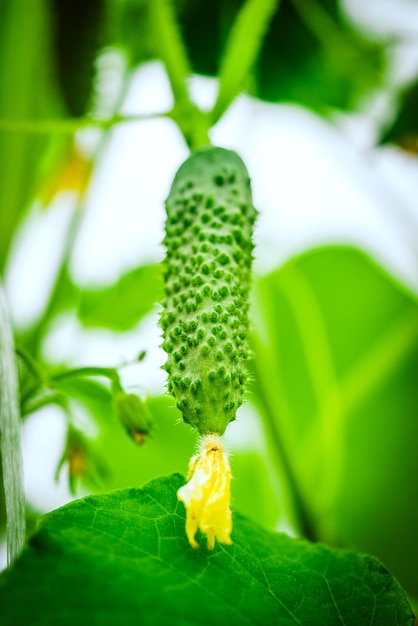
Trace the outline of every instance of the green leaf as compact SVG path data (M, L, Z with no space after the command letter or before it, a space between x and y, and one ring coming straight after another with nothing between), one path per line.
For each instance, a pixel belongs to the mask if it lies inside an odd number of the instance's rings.
M385 130L380 140L380 144L389 143L396 143L406 150L414 153L418 153L418 79L410 85L400 94L399 101L399 107L396 115L392 122Z
M258 282L255 291L254 324L257 330L254 339L255 400L259 404L268 426L280 441L298 491L320 539L374 554L384 561L409 592L416 593L418 582L416 563L418 559L418 484L416 480L416 443L418 436L416 372L418 368L418 300L362 252L349 248L328 247L307 252Z
M255 66L252 93L262 99L275 102L282 101L300 103L326 115L331 108L351 109L355 107L365 96L382 84L386 59L385 47L381 42L372 40L349 23L338 0L283 0L278 11L273 17ZM219 64L238 11L244 2L237 0L218 0L207 4L190 0L183 4L180 19L193 71L200 74L217 76ZM242 61L237 59L235 70L239 76Z
M122 49L129 66L134 67L155 57L155 45L153 33L150 27L149 4L149 0L108 0L107 7L109 19L107 25L110 31L110 38L116 46Z
M278 4L278 0L247 0L235 20L228 40L219 71L219 89L217 99L211 114L211 118L213 125L223 115L234 99L245 87L261 46L266 31Z
M162 293L161 266L156 264L138 267L122 276L117 284L108 287L81 291L80 298L78 316L85 327L104 327L118 331L127 331L134 327L144 315L151 311L154 304L160 300Z
M284 626L298 624L317 626L339 624L358 626L412 626L414 618L405 593L382 565L374 558L292 539L285 535L269 533L237 514L234 519L233 546L216 546L212 553L203 547L194 551L187 543L184 531L185 516L183 506L177 501L176 490L184 483L181 476L173 475L150 482L144 489L134 489L83 499L59 509L43 518L36 533L16 566L2 577L0 587L3 625L58 623L63 626L81 622L101 625L138 623L143 624L200 625L227 624L231 626L277 624Z
M322 113L328 113L331 108L354 109L361 100L383 83L386 54L384 44L370 38L352 25L346 18L340 0L288 0L283 6L266 39L258 74L259 86L259 96L264 99L280 101L295 101Z

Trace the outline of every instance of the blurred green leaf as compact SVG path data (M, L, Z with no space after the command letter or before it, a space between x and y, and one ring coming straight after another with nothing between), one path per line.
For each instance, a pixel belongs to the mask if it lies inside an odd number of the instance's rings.
M30 544L15 567L1 578L2 623L6 626L19 623L72 625L83 616L83 622L98 625L135 623L211 626L215 623L234 625L279 623L284 626L294 624L364 626L412 626L414 618L405 593L382 565L374 558L295 540L284 535L269 533L239 515L234 516L233 546L217 546L211 554L204 548L195 551L187 544L184 531L184 508L177 502L176 491L184 482L180 475L155 480L142 489L133 489L84 499L66 506L44 517Z
M413 153L418 153L418 79L414 82L399 95L399 105L397 113L391 124L384 131L380 140L380 144L391 143L395 143L399 145L404 149Z
M100 289L85 290L81 291L78 312L79 320L86 326L106 327L118 331L130 330L139 322L141 318L151 310L154 304L160 300L162 292L161 266L156 264L141 266L127 273L114 285Z
M280 508L282 497L275 486L266 464L266 460L258 453L235 450L231 459L231 467L234 480L232 484L232 496L233 508L253 521L270 530L274 528L283 512Z
M338 0L282 0L278 12L274 15L254 71L254 95L263 99L273 101L292 101L305 105L323 113L333 107L348 109L355 107L359 100L381 84L385 65L385 48L383 44L368 38L347 21ZM180 18L193 69L197 73L216 76L228 35L238 11L243 3L239 0L221 0L207 4L194 0L182 3Z
M50 82L50 71L48 42L50 33L48 27L46 7L44 0L33 0L29 3L24 0L3 0L1 4L0 35L0 119L13 120L32 120L47 116L54 117L55 101ZM33 193L38 166L47 143L46 137L0 131L0 270L3 269L13 234L20 217Z
M372 40L356 29L347 21L339 0L285 0L265 41L265 45L259 68L258 80L259 90L256 95L264 99L276 101L294 101L314 109L321 113L327 112L330 108L353 109L361 99L382 84L386 57L385 47L381 43Z
M375 554L382 559L411 593L418 590L417 562L418 558L418 484L416 480L416 442L418 438L418 387L415 379L418 366L418 308L416 298L360 251L349 248L330 247L307 252L256 283L255 292L255 398L259 400L265 416L279 437L296 482L320 537L337 545L344 545Z
M111 39L118 47L122 49L129 65L133 67L156 57L156 47L152 30L150 27L149 0L108 0L109 29L111 29Z

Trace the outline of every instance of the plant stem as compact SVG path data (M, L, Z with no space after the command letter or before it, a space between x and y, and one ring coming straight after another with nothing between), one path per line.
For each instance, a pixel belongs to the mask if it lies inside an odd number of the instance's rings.
M61 372L49 377L49 380L52 385L55 382L60 381L71 378L77 378L91 376L96 376L105 377L116 383L119 381L119 376L115 368L109 368L97 366L90 366L88 367L82 367Z
M46 406L53 404L65 406L66 397L62 393L56 392L51 392L51 393L43 395L37 398L26 400L22 405L22 418L26 417L30 414Z
M98 366L88 366L62 371L49 376L45 375L38 379L37 383L29 389L22 398L21 407L23 417L24 416L49 404L62 404L65 399L65 395L59 391L54 390L56 384L69 379L93 376L106 377L111 381L113 389L118 390L122 389L119 375L116 369ZM49 393L37 397L38 392L43 389L47 389Z
M194 105L190 99L186 83L187 79L191 75L191 70L176 19L172 4L169 0L150 0L149 5L151 24L155 34L155 39L158 43L160 57L164 63L171 86L176 104L182 104L188 106Z
M6 511L7 559L9 565L15 560L24 546L25 536L25 501L23 481L23 471L20 436L20 416L18 394L18 380L13 337L6 298L1 281L0 283L0 439Z
M107 130L120 123L126 123L146 121L157 118L170 116L170 112L159 113L143 115L115 115L105 119L87 118L36 120L22 120L0 119L0 132L31 134L73 134L80 130L94 126Z
M148 0L149 12L151 26L154 32L154 39L157 43L159 57L164 63L175 101L170 117L176 122L181 131L186 142L191 149L195 149L199 147L210 143L208 135L209 124L207 115L200 110L191 100L187 86L187 79L191 74L191 70L172 4L169 0Z
M20 345L15 345L15 351L16 355L20 357L24 362L28 370L37 381L39 384L43 380L44 376L43 377L43 372L41 368L35 360L27 350Z
M233 101L245 86L262 44L263 39L278 4L278 0L247 0L237 15L230 33L219 72L219 89L216 101L210 115L211 124L215 124L229 107Z

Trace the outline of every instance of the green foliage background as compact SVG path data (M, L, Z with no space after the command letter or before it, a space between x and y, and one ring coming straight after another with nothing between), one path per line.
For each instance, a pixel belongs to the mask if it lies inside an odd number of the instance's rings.
M127 489L186 468L196 440L167 396L142 398L144 412L128 418L115 410L114 394L123 392L117 366L78 368L45 362L42 345L61 312L72 313L85 328L102 328L118 333L131 332L155 307L162 295L161 267L152 263L135 267L107 286L88 289L77 284L70 270L71 257L83 219L83 197L90 175L103 156L111 128L123 123L144 123L141 115L122 116L119 109L134 69L154 58L163 61L174 97L173 109L160 114L176 123L191 150L207 142L212 127L242 90L268 102L294 102L330 119L336 111L355 112L377 92L387 92L392 42L372 37L350 21L338 0L282 0L278 9L275 1L123 0L92 0L82 5L65 0L1 0L0 35L0 275L7 278L8 262L18 228L36 198L48 206L55 193L70 188L74 197L71 220L56 277L40 318L24 332L15 328L22 420L28 420L45 405L57 405L66 415L68 434L60 470L68 473L72 491L80 486L96 493L123 488L115 495L76 503L46 517L20 561L0 582L7 623L45 623L46 617L63 624L76 616L59 607L60 592L74 581L74 606L86 601L71 560L75 554L81 568L97 564L98 573L86 582L97 599L100 575L116 568L118 585L125 586L124 576L139 576L146 589L144 601L137 598L131 581L124 590L123 621L142 609L144 623L150 623L156 589L179 624L206 624L191 601L203 570L204 609L208 611L219 568L230 594L215 593L221 623L261 623L279 617L289 624L413 624L413 618L402 589L374 559L332 549L346 548L378 557L413 598L418 599L418 483L416 479L418 327L417 297L361 250L339 245L307 250L265 276L253 278L251 382L247 403L262 425L266 449L234 453L233 505L237 512L234 548L193 555L184 543L182 512L172 493L178 477L152 482L146 494L161 501L153 510L138 510L138 524L164 509L161 528L152 524L143 537L137 530L121 549L125 520L117 518L118 507L135 496ZM399 92L397 109L378 140L394 142L416 152L418 127L416 82ZM95 108L97 58L105 47L123 52L125 62L120 91L104 117ZM189 96L186 78L193 73L219 77L219 94L211 111L201 111ZM91 505L104 510L110 534L102 544L89 523L78 537L66 535L74 517ZM92 127L102 134L91 163L75 159L75 132ZM233 615L232 597L240 585L250 588L252 576L263 589L241 603L246 618ZM324 542L331 548L298 542L270 533L284 517L304 539ZM57 603L45 614L45 604L34 600L51 582L56 567ZM75 425L72 413L76 404L83 406L97 434L93 438ZM332 592L323 603L314 598L319 588L309 582L311 569ZM372 617L359 608L381 598ZM174 579L179 573L185 577L184 589L173 592ZM5 530L5 501L0 493L0 525ZM300 609L299 585L305 588L309 602ZM351 614L344 602L344 589L353 594ZM152 547L158 539L162 551L157 562ZM99 615L95 601L89 602L87 614ZM289 571L301 568L301 579L289 579ZM296 619L280 613L294 604ZM120 597L120 588L109 586L110 597ZM244 412L236 428L247 428ZM23 584L27 605L19 607ZM96 623L109 623L102 612ZM28 528L35 512L27 511Z

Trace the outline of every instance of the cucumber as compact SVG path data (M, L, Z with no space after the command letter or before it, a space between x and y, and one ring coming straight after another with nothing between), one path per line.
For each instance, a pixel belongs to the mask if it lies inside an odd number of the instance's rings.
M248 297L250 284L253 246L252 237L256 211L253 205L249 178L245 165L235 152L211 146L196 150L180 167L175 177L166 203L165 270L165 298L160 321L164 338L163 347L168 355L165 368L168 373L168 390L173 396L185 422L197 429L200 434L214 433L223 434L229 422L235 419L237 409L242 404L246 377L244 362L248 355Z

